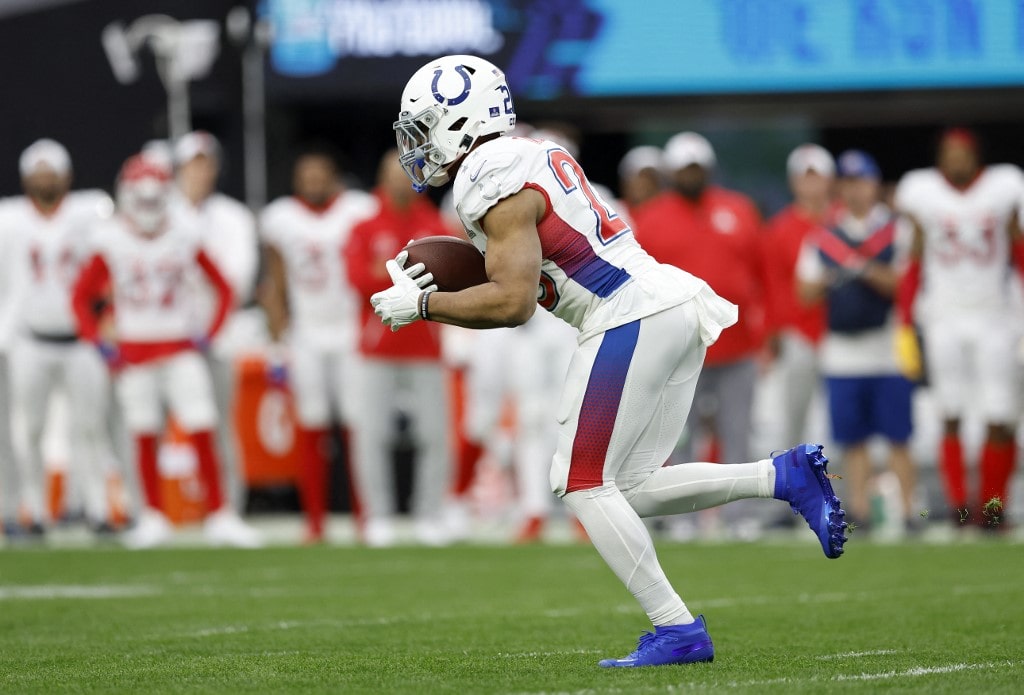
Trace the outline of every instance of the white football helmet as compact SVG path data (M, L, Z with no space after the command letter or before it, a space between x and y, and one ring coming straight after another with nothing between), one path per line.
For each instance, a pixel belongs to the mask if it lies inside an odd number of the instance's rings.
M168 208L172 187L172 173L169 167L143 154L139 154L131 157L124 163L118 177L116 194L118 210L129 222L133 230L147 236L154 236L163 231L168 213Z
M471 149L480 137L491 134L503 134L513 129L516 123L516 116L510 92L503 73L491 63L478 57L466 55L454 55L439 58L425 65L410 78L402 94L399 118L394 124L401 163L418 193L430 186L442 186L449 181L448 167Z

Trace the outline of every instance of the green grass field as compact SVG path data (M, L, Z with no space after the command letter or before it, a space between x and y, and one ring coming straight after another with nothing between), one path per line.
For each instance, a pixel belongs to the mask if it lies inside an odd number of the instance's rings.
M947 546L858 544L854 539L842 559L826 561L814 544L661 545L662 563L693 611L705 613L718 655L710 665L608 671L596 667L598 658L629 653L647 620L590 546L370 550L336 547L272 549L252 552L180 549L135 553L118 550L0 550L0 691L15 693L205 692L453 693L880 692L1020 693L1024 688L1024 546L996 541Z

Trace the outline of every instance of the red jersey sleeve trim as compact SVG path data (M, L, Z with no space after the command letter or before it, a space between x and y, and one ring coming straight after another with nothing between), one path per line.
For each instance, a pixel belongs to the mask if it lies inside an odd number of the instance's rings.
M523 185L523 189L531 189L537 191L542 194L545 200L545 211L540 221L541 222L545 221L552 212L552 206L548 192L540 185L532 182L528 182Z
M101 299L110 279L109 269L102 256L96 254L91 257L79 275L75 283L72 294L72 306L78 325L79 336L91 342L99 342L99 320L94 310L97 301Z
M209 327L206 338L211 339L217 334L223 325L232 307L233 301L233 295L231 287L216 265L203 249L197 253L196 261L215 289L218 302L217 309Z
M1024 235L1013 240L1012 249L1012 257L1018 272L1024 277Z
M913 321L913 307L920 284L921 276L921 262L915 259L910 261L897 286L896 297L897 316L902 325L911 325Z

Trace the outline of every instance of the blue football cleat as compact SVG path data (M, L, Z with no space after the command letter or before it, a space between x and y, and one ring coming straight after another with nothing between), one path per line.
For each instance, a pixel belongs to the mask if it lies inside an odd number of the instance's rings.
M625 658L600 660L599 666L607 668L618 667L635 667L693 663L714 661L714 649L702 614L692 624L655 627L655 633L646 632L640 637L637 649Z
M829 558L838 558L843 552L847 525L844 520L845 514L840 501L835 495L827 474L827 457L823 454L821 445L803 444L792 448L774 457L773 461L776 471L774 498L789 502L794 512L801 514L818 537L825 555Z

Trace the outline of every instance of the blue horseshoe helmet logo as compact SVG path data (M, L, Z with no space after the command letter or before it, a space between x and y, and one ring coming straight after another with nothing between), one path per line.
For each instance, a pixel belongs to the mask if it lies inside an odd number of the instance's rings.
M439 92L439 81L443 71L439 68L435 70L432 82L432 92L433 96L439 104L445 104L451 106L459 105L469 96L471 85L470 77L464 66L458 65L453 69L463 78L463 90L458 96L451 98L447 98Z

